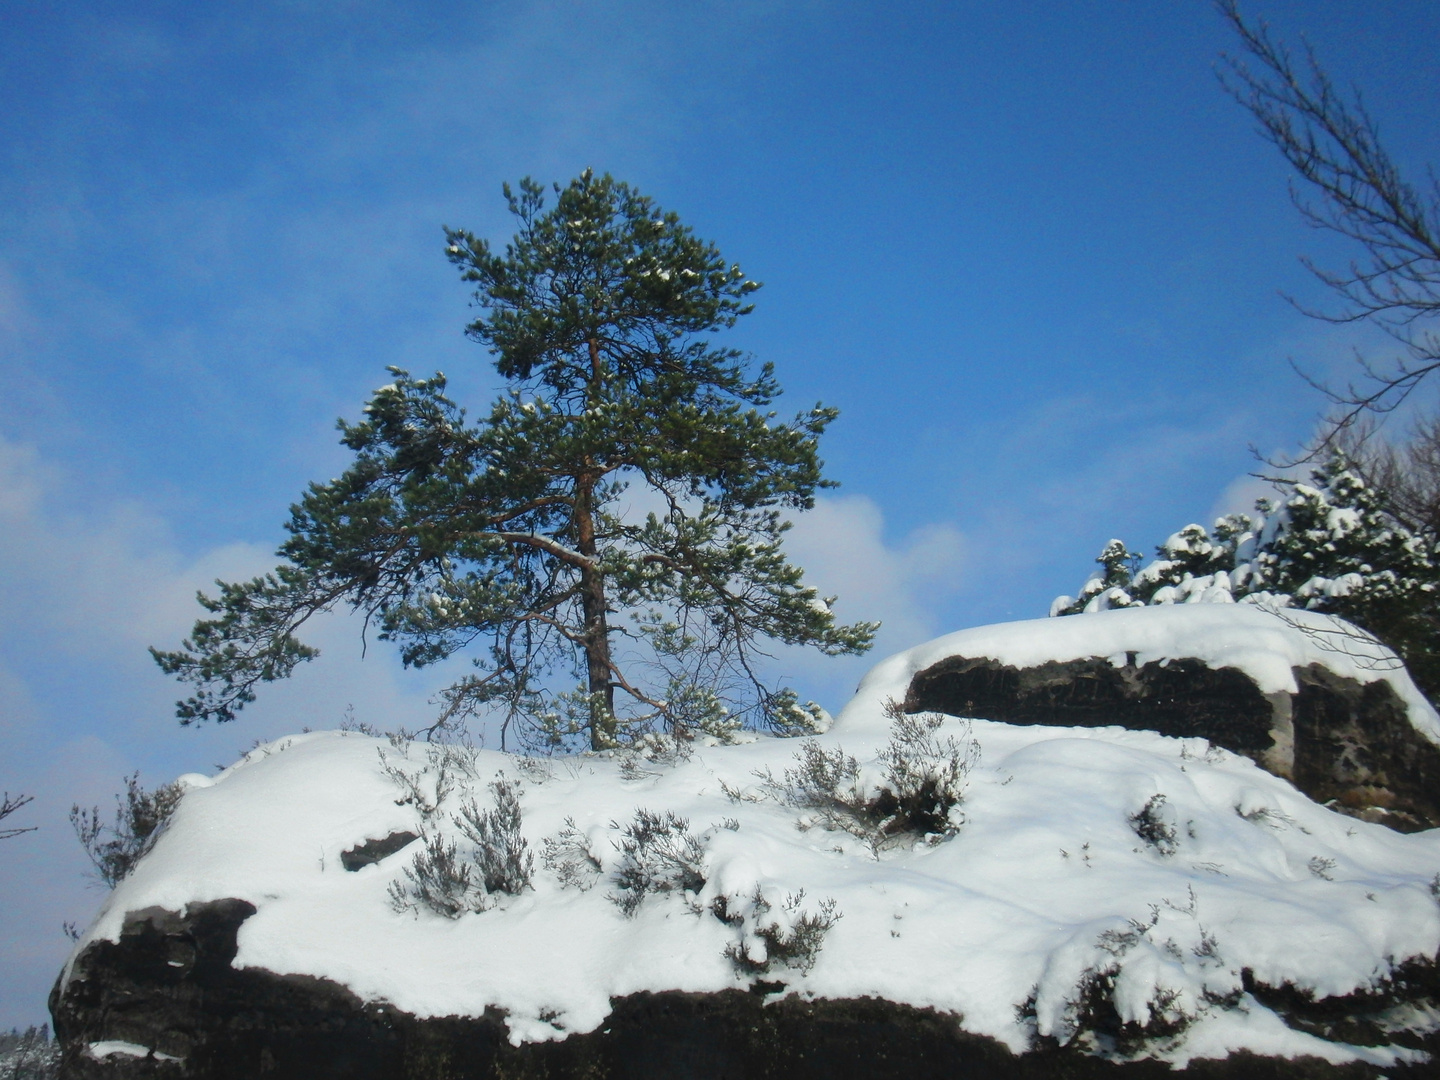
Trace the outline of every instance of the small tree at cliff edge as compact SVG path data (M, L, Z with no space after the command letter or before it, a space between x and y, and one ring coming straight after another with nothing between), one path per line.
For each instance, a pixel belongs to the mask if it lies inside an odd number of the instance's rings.
M808 510L823 480L816 442L837 411L819 406L784 423L762 410L780 392L769 363L753 374L739 351L714 347L700 335L734 326L758 284L627 184L586 172L562 189L548 212L543 187L527 179L504 193L520 228L502 255L468 232L447 229L449 258L473 284L479 314L467 334L489 348L510 389L475 426L445 394L445 378L416 379L398 368L367 405L362 422L339 427L356 460L338 480L312 486L291 512L282 564L273 573L199 597L213 618L201 620L178 652L151 651L163 669L195 685L195 694L177 706L182 723L232 720L261 683L281 678L317 653L294 635L311 616L340 604L360 612L417 667L475 646L474 671L443 691L437 728L498 707L522 741L559 746L582 734L597 749L659 726L726 733L746 715L784 731L806 730L808 715L790 690L765 687L751 663L766 639L842 655L868 649L876 624L841 625L782 552L783 510ZM553 675L569 670L579 686L557 692Z

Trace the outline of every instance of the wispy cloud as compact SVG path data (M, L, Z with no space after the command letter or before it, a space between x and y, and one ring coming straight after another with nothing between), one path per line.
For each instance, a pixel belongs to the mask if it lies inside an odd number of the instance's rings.
M847 701L860 677L871 665L888 654L916 645L954 627L941 625L945 602L961 588L967 576L967 539L950 523L926 524L895 540L887 536L883 512L873 500L864 496L819 498L813 510L797 517L785 543L791 560L805 569L805 580L823 595L838 597L834 610L840 622L879 621L882 626L871 653L857 658L828 658L811 650L786 649L771 664L778 678L792 683L803 697L812 697L834 712Z

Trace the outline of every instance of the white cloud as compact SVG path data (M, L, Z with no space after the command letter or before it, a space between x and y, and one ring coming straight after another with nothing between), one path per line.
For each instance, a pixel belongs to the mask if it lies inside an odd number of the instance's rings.
M945 523L920 526L894 545L886 540L883 513L874 501L862 495L818 499L813 511L797 517L784 545L791 560L805 569L805 579L825 596L836 595L835 613L842 622L880 621L882 625L873 650L863 658L836 660L810 650L786 649L774 664L781 677L795 680L804 695L815 697L833 711L844 704L856 681L871 665L884 656L922 642L954 627L937 625L937 612L961 587L966 571L966 539L955 526Z
M179 733L169 707L180 688L157 671L145 646L176 647L202 612L194 598L197 590L213 590L214 579L245 580L274 566L274 554L256 544L229 544L189 558L182 555L167 524L133 500L74 512L78 488L64 472L46 463L34 450L0 439L0 555L8 571L0 581L0 606L7 614L0 626L6 728L18 730L23 716L47 729L47 740L93 734L124 748L129 757L169 762L180 747L229 744L239 731ZM266 736L301 727L333 725L352 701L365 719L389 727L425 716L436 677L404 672L385 649L376 650L364 661L358 623L343 613L316 618L307 636L324 654L287 685L262 689L261 700L243 715L242 731Z
M941 524L922 526L894 546L886 542L883 515L877 503L864 495L817 500L814 510L797 518L785 544L792 560L805 569L806 579L825 595L837 595L836 612L843 621L882 621L885 641L900 649L920 642L933 634L936 602L959 588L964 560L964 539L953 526Z
M1208 527L1218 518L1232 514L1254 514L1256 501L1263 498L1276 499L1278 492L1273 483L1258 476L1248 473L1237 477L1224 488L1212 506L1207 519L1197 523ZM1281 475L1282 470L1275 470L1274 475Z
M0 585L0 603L20 618L8 620L0 632L0 640L21 635L30 640L38 632L50 637L53 648L90 655L133 649L185 625L183 611L194 609L193 593L219 573L249 576L269 563L268 553L254 545L229 545L188 563L180 557L169 529L140 504L129 500L83 513L60 510L75 497L64 473L43 461L34 449L0 439L0 556L12 570Z

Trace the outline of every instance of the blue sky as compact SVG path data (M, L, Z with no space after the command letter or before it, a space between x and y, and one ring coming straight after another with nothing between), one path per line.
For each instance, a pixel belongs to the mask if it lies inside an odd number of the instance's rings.
M483 406L498 387L484 350L462 338L469 297L442 255L442 223L501 240L510 234L499 185L526 175L563 182L590 165L649 193L766 285L731 342L774 364L795 410L821 400L842 410L822 449L839 489L794 530L792 550L849 619L885 619L878 655L961 626L1043 615L1053 595L1076 589L1109 536L1148 550L1176 528L1253 499L1251 446L1283 451L1307 437L1320 404L1285 361L1342 374L1366 333L1308 321L1277 295L1323 299L1296 256L1342 265L1351 251L1302 225L1288 199L1285 167L1214 78L1227 31L1204 0L995 3L437 3L63 4L10 0L0 39L0 517L0 787L38 796L19 817L41 828L0 848L0 1027L35 1022L66 947L61 920L87 921L101 900L64 819L71 802L106 804L131 769L151 784L226 763L254 740L355 715L383 727L419 718L446 673L405 673L337 618L317 631L327 656L224 729L180 730L170 714L176 690L148 661L145 644L174 645L193 622L195 588L267 568L288 505L306 484L344 468L333 420L355 414L388 365L447 372L461 401ZM1337 80L1360 84L1391 151L1414 174L1439 157L1440 8L1423 0L1361 6L1333 0L1259 0L1250 7L1292 42L1305 33ZM806 694L836 708L871 660L828 662L788 654L776 664Z

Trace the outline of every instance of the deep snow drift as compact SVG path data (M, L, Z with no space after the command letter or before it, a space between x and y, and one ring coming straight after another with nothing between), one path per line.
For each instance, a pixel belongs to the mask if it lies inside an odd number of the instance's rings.
M635 752L529 761L496 752L447 750L342 732L295 735L258 748L215 777L193 776L168 829L77 944L117 938L126 912L236 896L259 908L241 927L236 965L321 976L421 1017L505 1010L512 1041L554 1039L602 1025L613 998L644 990L718 991L750 983L774 940L802 923L831 924L815 957L772 961L761 977L815 998L878 997L955 1014L964 1028L1023 1050L1039 1037L1095 1042L1081 1030L1084 997L1104 974L1121 1017L1155 1031L1144 1052L1179 1064L1240 1049L1387 1064L1417 1052L1331 1043L1295 1030L1241 989L1242 967L1261 983L1339 996L1377 985L1396 964L1440 950L1440 909L1431 885L1440 869L1440 830L1407 836L1327 811L1246 759L1195 740L1113 728L1022 727L947 718L934 734L967 768L964 797L945 830L873 843L782 797L803 741L762 738L739 745L698 745L651 760ZM1440 724L1401 671L1336 654L1317 636L1255 608L1227 606L1113 612L983 628L940 639L880 663L817 746L856 757L861 788L880 786L893 721L885 702L903 698L912 673L960 649L1015 664L1131 650L1142 625L1156 656L1191 655L1247 670L1266 690L1286 688L1290 666L1320 661L1356 678L1392 680L1420 730L1436 739ZM537 858L532 886L451 919L429 910L397 911L390 898L422 843L351 873L340 853L401 831L441 835L470 850L455 816L472 796L482 809L496 805L490 784L502 772L518 791L525 839ZM651 891L628 917L620 904L624 830L640 809L687 818L699 852L690 890ZM601 866L572 862L569 883L537 857L567 827L571 852L588 848ZM424 814L445 761L460 783ZM405 803L394 770L416 776L422 798Z

